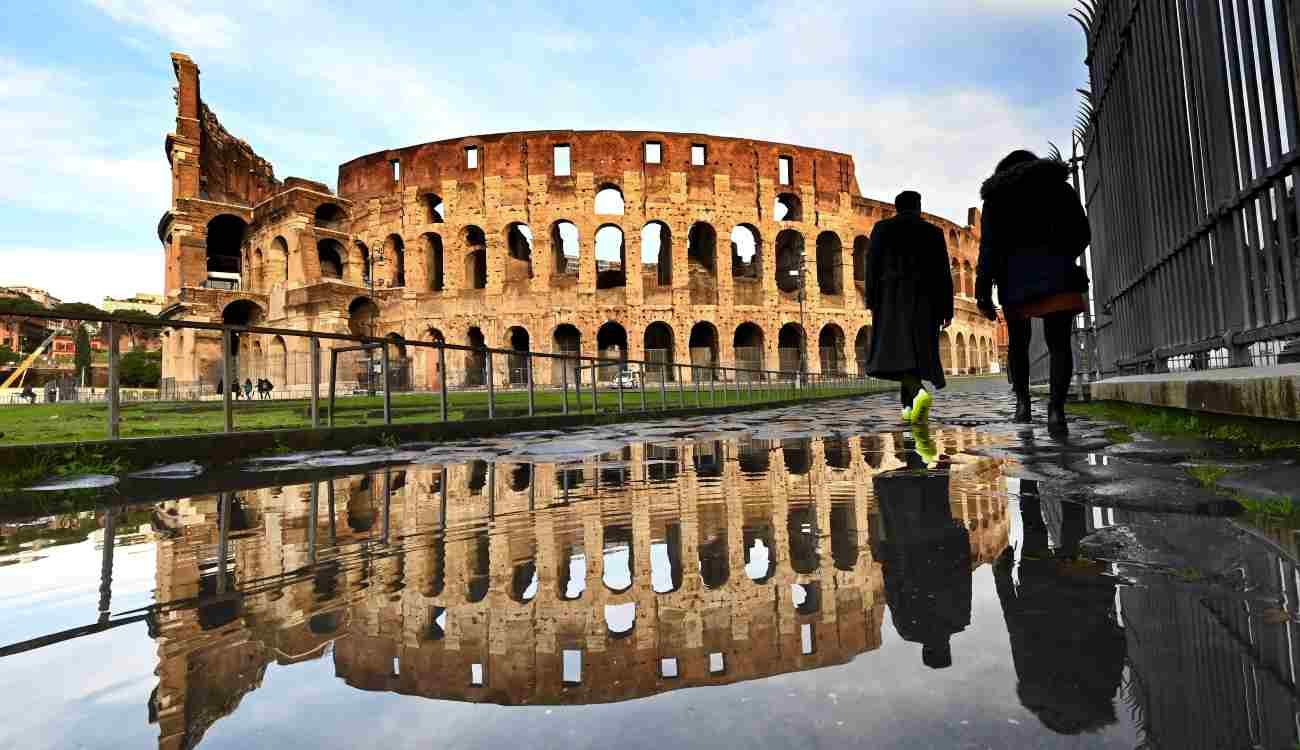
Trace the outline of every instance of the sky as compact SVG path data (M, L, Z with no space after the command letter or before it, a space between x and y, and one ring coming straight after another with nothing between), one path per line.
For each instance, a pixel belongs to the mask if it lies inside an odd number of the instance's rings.
M100 302L104 296L163 291L163 258L154 228L171 200L164 138L175 126L170 51L188 53L202 70L202 96L227 128L275 165L277 177L299 176L336 186L338 164L378 150L473 134L542 129L618 129L695 132L778 141L845 152L854 158L862 194L887 201L905 187L923 192L927 210L964 224L968 206L979 206L978 187L1000 157L1016 147L1046 152L1049 140L1067 151L1080 89L1087 86L1084 37L1068 16L1072 0L919 0L907 3L856 2L556 3L427 4L325 3L312 0L89 0L14 5L6 10L0 43L0 284L40 286L66 301Z

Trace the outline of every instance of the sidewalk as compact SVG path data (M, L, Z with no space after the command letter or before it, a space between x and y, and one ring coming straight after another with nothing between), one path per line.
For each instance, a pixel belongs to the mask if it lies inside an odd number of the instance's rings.
M1109 400L1251 417L1300 421L1300 363L1267 367L1235 368L1140 375L1111 378L1090 384L1090 395L1092 400Z

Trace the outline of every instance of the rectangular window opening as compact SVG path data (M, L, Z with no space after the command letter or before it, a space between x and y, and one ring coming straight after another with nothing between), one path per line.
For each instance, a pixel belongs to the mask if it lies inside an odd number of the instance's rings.
M395 183L401 180L401 164L399 160L391 160L390 164L392 172L392 178Z
M792 177L792 161L791 157L785 156L781 156L778 160L779 184L784 185L790 185Z
M471 686L480 687L485 684L484 675L484 666L480 663L471 663Z
M676 678L679 676L677 659L672 657L661 658L660 663L660 673L663 678Z
M582 679L582 651L574 649L566 649L562 651L563 672L562 679L564 684L575 685L580 684Z
M692 166L704 166L706 163L706 146L701 144L696 144L691 146L691 162Z
M714 652L709 654L709 672L712 674L722 674L725 670L725 662L723 654L720 652Z
M474 146L470 146L465 149L466 155L466 167L469 169L478 169L478 147Z
M801 625L801 652L805 655L809 655L813 653L815 649L815 645L813 625L809 623L806 623Z
M571 173L570 156L570 145L556 145L553 150L554 172L554 176L569 176Z
M660 164L662 160L662 145L657 142L645 142L644 161L647 164Z

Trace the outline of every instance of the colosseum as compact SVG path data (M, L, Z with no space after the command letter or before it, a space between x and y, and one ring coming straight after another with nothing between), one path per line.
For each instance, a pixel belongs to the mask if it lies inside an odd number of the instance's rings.
M481 353L448 358L447 374L439 371L435 350L402 346L402 340L439 340L468 347L577 353L610 358L791 371L856 374L865 358L872 320L860 293L872 225L893 213L892 205L860 195L852 156L813 148L697 134L618 131L542 131L471 136L376 152L340 165L336 193L321 183L293 177L278 180L271 164L225 130L200 95L199 68L184 54L175 54L177 128L165 141L172 172L172 204L157 228L166 253L164 317L391 337L410 388L480 384L485 376ZM997 361L996 329L979 315L972 300L978 243L978 210L970 209L966 226L929 215L947 234L956 297L956 318L943 337L942 356L951 373L987 372ZM306 382L307 339L242 334L235 345L240 378L256 373L282 385ZM222 345L217 331L176 330L165 339L164 375L178 384L215 383ZM516 383L524 377L515 357L495 358L495 383ZM558 370L535 372L537 383L558 382Z

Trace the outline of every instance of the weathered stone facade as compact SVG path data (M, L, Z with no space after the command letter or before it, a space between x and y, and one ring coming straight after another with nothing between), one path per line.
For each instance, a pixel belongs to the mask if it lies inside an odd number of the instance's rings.
M358 689L507 705L609 703L687 687L724 684L842 663L879 648L886 601L882 565L873 555L873 535L883 535L872 477L902 467L903 433L844 438L639 444L577 463L421 466L303 486L241 492L230 511L229 565L225 589L217 583L213 562L221 523L218 497L197 497L161 505L176 532L157 543L157 600L189 604L164 608L156 621L160 680L150 709L160 725L160 748L192 748L212 722L234 711L243 695L259 687L266 666L332 657L336 676ZM952 516L969 532L971 569L992 562L1007 546L1009 525L1001 460L964 453L994 438L963 430L938 428L933 437L953 457L949 495ZM615 632L609 607L635 606L624 630ZM563 652L579 652L581 676L566 680ZM675 659L676 676L667 675L662 659ZM766 550L766 564L755 565L759 545Z
M695 134L603 131L542 131L465 137L374 153L340 165L337 196L324 185L296 178L276 179L270 165L224 129L199 97L199 70L187 56L174 54L178 106L177 131L166 139L173 176L173 205L158 227L166 257L166 292L172 317L380 335L489 347L701 363L793 370L802 344L810 372L856 372L865 353L871 316L862 303L859 283L872 225L893 213L892 205L860 196L851 156L812 148ZM953 372L986 371L996 359L995 326L979 317L972 300L978 243L978 210L971 209L967 226L930 216L946 232L957 291L957 316L944 344L945 361ZM239 342L241 365L282 383L301 382L307 340L247 336ZM220 337L204 332L178 331L169 335L163 372L181 383L216 379ZM418 350L409 363L414 387L432 387L439 377L432 350ZM797 275L802 250L807 253L802 317Z

